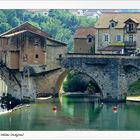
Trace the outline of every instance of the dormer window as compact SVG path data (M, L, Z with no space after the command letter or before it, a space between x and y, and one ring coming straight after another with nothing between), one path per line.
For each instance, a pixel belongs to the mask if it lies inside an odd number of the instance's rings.
M126 25L126 32L129 33L135 33L136 31L136 29L139 23L138 22L136 19L132 19L130 18L124 22Z
M92 43L94 38L92 35L88 35L87 37L87 41L88 43Z
M127 23L127 30L130 32L134 31L134 24L133 23L129 23L128 25Z
M89 44L90 43L92 42L92 38L90 36L88 39Z
M114 28L116 26L117 22L118 21L112 20L110 22L110 28Z
M112 29L113 28L115 27L115 23L113 21L111 24Z

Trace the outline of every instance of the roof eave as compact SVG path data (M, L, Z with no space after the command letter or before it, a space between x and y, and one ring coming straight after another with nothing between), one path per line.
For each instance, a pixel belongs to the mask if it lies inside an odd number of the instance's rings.
M65 45L67 45L67 43L56 40L49 37L46 38L48 39L58 43Z

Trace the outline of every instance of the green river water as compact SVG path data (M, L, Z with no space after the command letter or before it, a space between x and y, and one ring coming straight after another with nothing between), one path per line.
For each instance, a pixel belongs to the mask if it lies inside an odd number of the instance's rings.
M38 103L32 104L28 107L22 108L7 114L0 115L0 130L9 130L7 131L16 130L21 130L25 131L28 130L32 131L37 130L43 131L56 130L56 131L63 130L74 130L72 131L79 130L114 130L140 130L140 125L139 121L140 117L140 103L129 103L117 104L117 113L113 112L113 108L114 104L101 104L93 103L82 100L76 100L78 101L68 99L64 97L61 101L57 99L53 99L47 100L42 103ZM57 112L52 109L55 104L57 107Z

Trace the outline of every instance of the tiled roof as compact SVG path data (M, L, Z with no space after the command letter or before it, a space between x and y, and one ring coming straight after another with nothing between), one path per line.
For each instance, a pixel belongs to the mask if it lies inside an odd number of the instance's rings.
M124 28L125 24L126 21L130 19L137 23L138 23L138 27L136 27L140 29L140 23L139 25L140 21L140 13L117 13L113 12L115 13L103 13L98 20L95 27L98 28L109 28L110 22L112 20L117 21L117 23L115 27L116 28Z
M14 28L12 28L12 29L5 32L0 35L0 36L4 36L5 35L10 34L21 31L21 30L25 30L35 32L38 34L45 36L51 36L49 34L45 32L34 26L28 22L26 22Z
M75 33L74 38L85 38L89 35L95 35L96 31L97 30L93 27L81 27L77 28L77 29Z
M1 34L0 37L9 37L18 35L25 32L30 32L37 35L44 37L46 37L48 39L60 44L67 45L66 43L56 40L53 38L47 33L39 29L31 24L27 22L26 22L22 24L21 25L14 28L10 30L8 30L8 31Z

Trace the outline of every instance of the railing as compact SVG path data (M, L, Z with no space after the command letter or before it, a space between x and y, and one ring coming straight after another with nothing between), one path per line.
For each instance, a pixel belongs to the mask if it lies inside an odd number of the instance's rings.
M137 31L135 27L133 30L131 30L128 28L126 28L126 33L136 33Z
M125 49L135 50L136 48L136 41L125 41Z
M140 59L140 56L131 56L128 54L86 54L72 53L66 53L68 54L64 57L62 57L62 59L65 58L116 58L117 60L117 58L132 59Z

